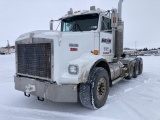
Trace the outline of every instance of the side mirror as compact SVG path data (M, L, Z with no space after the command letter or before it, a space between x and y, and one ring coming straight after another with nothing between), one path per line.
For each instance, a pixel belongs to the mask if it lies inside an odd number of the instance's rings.
M53 20L53 18L50 22L50 23L49 27L50 25L50 30L57 30L61 28L61 26L60 28L61 20Z

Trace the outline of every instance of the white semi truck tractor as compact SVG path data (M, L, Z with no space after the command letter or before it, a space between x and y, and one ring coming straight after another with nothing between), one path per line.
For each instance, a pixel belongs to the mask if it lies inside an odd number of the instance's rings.
M123 39L124 23L121 17L122 4L123 0L119 0L118 9L114 9L105 11L98 8L97 10L95 6L90 7L90 10L77 11L73 12L72 8L66 15L62 17L58 20L51 20L50 25L50 30L42 30L30 32L22 35L17 39L15 43L16 49L16 73L14 79L15 85L15 89L24 92L24 95L29 97L31 95L37 96L38 100L43 101L46 99L55 102L79 102L85 107L92 109L96 109L100 108L105 105L109 92L109 88L113 85L121 80L126 79L136 78L138 75L142 74L143 64L143 59L136 57L130 57L123 54ZM54 30L53 23L54 25L55 21L59 21L60 30Z

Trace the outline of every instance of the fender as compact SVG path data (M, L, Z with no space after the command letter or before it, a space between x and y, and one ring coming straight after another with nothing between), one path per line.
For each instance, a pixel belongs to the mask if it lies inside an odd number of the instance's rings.
M102 58L102 59L97 60L90 70L88 78L88 80L92 72L95 67L101 67L105 69L108 73L109 77L109 86L112 87L111 74L108 62L107 61L107 60Z
M75 60L71 61L67 64L65 69L61 75L60 79L59 84L73 84L86 83L88 80L90 74L95 67L104 67L108 72L108 73L110 77L110 72L108 63L107 62L103 56L99 55L94 55L90 53L91 54L85 54L83 55L79 58ZM78 73L77 75L69 74L68 70L68 66L70 65L74 65L78 66Z

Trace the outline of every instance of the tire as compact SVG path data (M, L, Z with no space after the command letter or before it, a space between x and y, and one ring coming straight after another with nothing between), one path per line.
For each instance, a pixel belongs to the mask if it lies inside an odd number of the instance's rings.
M132 62L131 60L128 72L128 76L124 78L129 80L133 78L134 66L133 60Z
M137 58L136 57L136 61L134 65L133 76L133 78L137 78L137 77L139 74L139 59Z
M108 73L104 68L100 67L97 67L93 69L90 75L87 83L84 83L80 84L79 89L79 98L80 102L82 105L83 106L90 109L96 109L100 108L105 105L108 95L109 91L109 78Z
M142 74L143 70L143 59L141 57L139 60L139 75Z

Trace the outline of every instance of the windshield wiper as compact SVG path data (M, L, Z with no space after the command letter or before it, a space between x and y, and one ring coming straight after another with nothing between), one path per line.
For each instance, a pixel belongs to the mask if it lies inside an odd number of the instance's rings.
M76 22L71 28L69 31L73 31L74 28L76 24Z
M82 33L82 31L80 27L79 24L76 23L77 26Z
M76 21L75 23L70 30L71 31L73 31L75 26L75 30L76 32L76 25L78 29L82 32L81 27L80 29L79 23L78 25Z

